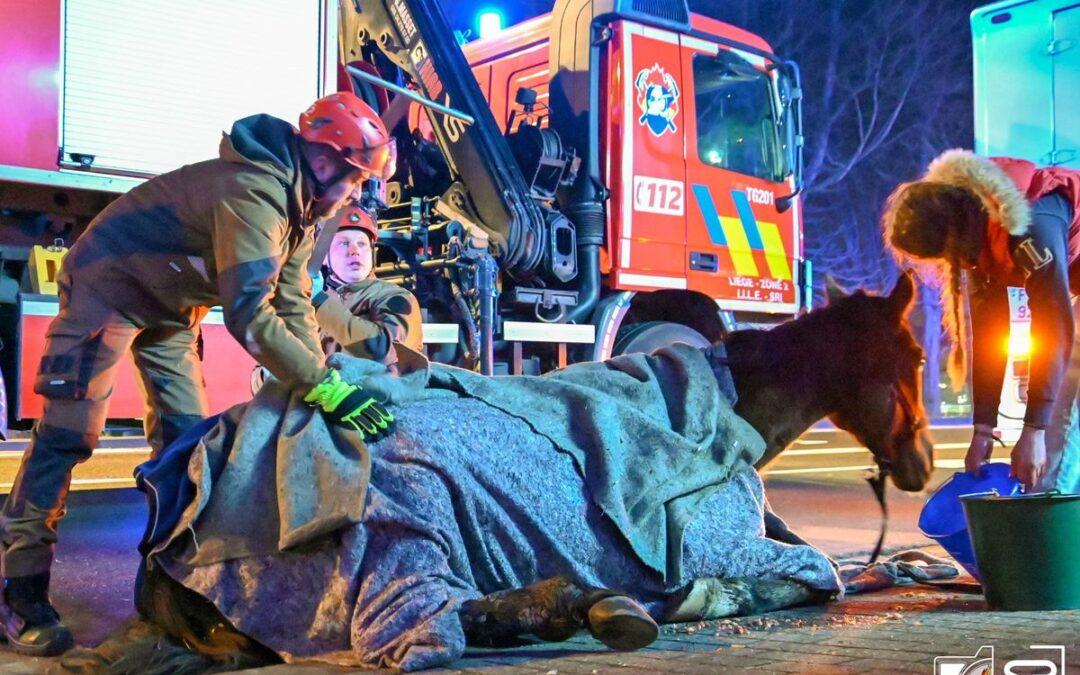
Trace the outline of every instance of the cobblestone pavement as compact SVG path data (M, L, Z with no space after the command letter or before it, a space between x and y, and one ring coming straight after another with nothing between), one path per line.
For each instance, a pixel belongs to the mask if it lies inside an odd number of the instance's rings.
M509 651L473 651L454 665L456 669L431 672L503 674L508 673L582 674L603 673L888 673L934 673L935 657L972 657L984 646L992 646L996 663L995 673L1003 673L1007 662L1014 659L1060 660L1060 651L1034 649L1030 646L1051 645L1065 647L1065 663L1055 672L1062 673L1080 669L1080 612L989 612L981 596L911 586L846 599L823 607L806 608L741 619L665 626L659 640L647 649L632 653L610 653L592 639L582 637L560 644L535 644ZM325 672L321 669L292 666L260 669L259 673L287 675ZM1050 669L1015 670L1049 675Z
M829 605L778 612L759 617L665 626L660 638L650 648L632 653L612 653L585 636L562 643L532 644L509 650L472 650L452 668L432 673L530 673L580 675L607 673L913 673L934 673L935 657L973 657L983 646L992 646L996 673L1003 673L1007 662L1014 659L1045 659L1057 662L1061 652L1031 646L1062 646L1065 651L1064 668L1013 671L1044 674L1074 672L1080 668L1080 612L988 612L981 596L911 586L850 598ZM47 660L0 658L0 673L44 673ZM258 675L311 675L328 672L349 672L318 666L296 665L257 669Z

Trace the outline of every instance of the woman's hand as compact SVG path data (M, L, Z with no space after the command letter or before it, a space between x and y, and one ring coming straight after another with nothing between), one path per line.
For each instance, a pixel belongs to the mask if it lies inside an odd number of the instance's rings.
M1023 483L1026 491L1032 491L1044 472L1046 467L1045 431L1025 425L1018 440L1013 448L1011 458L1011 475Z
M973 437L965 458L965 470L971 474L977 476L981 468L991 457L995 440L991 429L988 425L976 424Z

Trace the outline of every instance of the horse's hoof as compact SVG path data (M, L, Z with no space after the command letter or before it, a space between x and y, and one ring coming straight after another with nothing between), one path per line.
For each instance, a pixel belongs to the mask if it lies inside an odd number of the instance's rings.
M642 606L627 596L613 596L597 601L589 610L587 620L588 627L592 636L613 650L622 651L631 651L643 648L655 641L659 634L659 627Z

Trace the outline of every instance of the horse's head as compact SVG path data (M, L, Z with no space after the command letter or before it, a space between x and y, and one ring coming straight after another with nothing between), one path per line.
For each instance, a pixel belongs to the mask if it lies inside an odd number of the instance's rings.
M831 288L829 307L850 337L844 341L845 354L841 356L848 364L846 381L836 383L840 393L837 408L829 417L836 425L852 434L872 452L879 467L891 476L895 486L906 491L920 491L929 480L933 467L933 448L922 398L922 371L925 360L923 352L912 335L906 318L914 297L914 285L910 275L902 274L891 294L884 296L870 296L859 291L849 296Z

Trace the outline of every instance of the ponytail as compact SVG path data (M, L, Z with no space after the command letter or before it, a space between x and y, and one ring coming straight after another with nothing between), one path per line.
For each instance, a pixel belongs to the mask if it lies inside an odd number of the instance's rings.
M956 260L946 263L949 278L947 290L943 288L945 319L953 345L947 364L947 370L953 391L960 392L967 382L967 340L966 306L963 271Z

